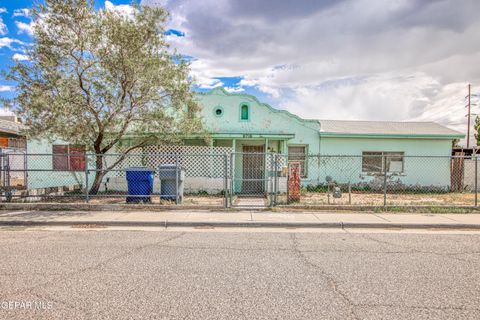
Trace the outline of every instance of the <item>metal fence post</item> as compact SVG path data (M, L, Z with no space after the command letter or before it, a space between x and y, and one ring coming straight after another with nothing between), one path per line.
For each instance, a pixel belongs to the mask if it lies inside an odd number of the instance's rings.
M479 206L478 205L478 171L478 158L475 154L475 181L474 185L475 189L475 207Z
M2 149L0 149L0 175L1 185L2 187L6 187L5 182L4 162L4 154Z
M268 175L270 187L270 206L271 208L274 204L273 194L274 190L274 183L273 179L274 167L274 162L273 153L271 153L269 154L270 158L270 172Z
M228 154L225 154L224 157L224 203L225 208L228 208Z
M176 175L176 182L175 199L175 203L178 204L179 192L178 188L179 182L179 161L178 152L175 157L176 161L176 167L175 171Z
M7 184L9 192L9 195L11 192L11 171L10 160L10 156L7 152L6 156L7 166Z
M385 207L387 204L387 168L386 155L383 156L384 178L384 193L383 206Z
M24 184L27 189L28 189L28 166L27 162L28 160L26 150L24 153L24 168L23 166L24 174Z
M234 206L233 205L233 201L234 185L234 157L235 155L233 151L230 155L230 198L230 207Z
M277 203L278 183L278 154L274 154L274 192L274 207Z
M88 175L89 177L88 160L88 154L85 154L85 200L87 204L89 201L89 180Z

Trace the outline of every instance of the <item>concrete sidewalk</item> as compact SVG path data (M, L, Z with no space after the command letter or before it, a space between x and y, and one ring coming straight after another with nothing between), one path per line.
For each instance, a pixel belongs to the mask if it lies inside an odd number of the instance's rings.
M144 211L0 211L0 226L12 226L16 225L43 226L93 225L110 226L142 226L146 227L153 226L160 227L191 226L237 227L320 228L415 228L480 229L480 214L433 214L363 213L286 212L238 211L233 212L223 211L210 211L177 210L160 212Z

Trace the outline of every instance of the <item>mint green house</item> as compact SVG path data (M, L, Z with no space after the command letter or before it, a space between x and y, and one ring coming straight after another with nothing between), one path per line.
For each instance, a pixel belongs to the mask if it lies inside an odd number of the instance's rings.
M449 189L451 182L451 151L453 139L463 138L463 134L432 122L384 122L321 120L303 119L289 112L276 109L259 101L254 96L240 93L230 93L219 87L207 92L197 94L198 102L201 106L201 116L207 130L211 135L210 142L192 136L185 140L183 146L146 146L142 152L146 154L177 153L185 155L190 153L220 156L200 159L183 157L181 163L186 169L185 191L189 192L206 191L213 194L224 190L226 173L230 178L227 185L239 194L260 194L272 190L268 184L275 179L278 192L286 192L288 163L294 161L300 163L302 186L323 185L331 181L341 184L374 185L383 181L386 172L391 185L424 186ZM47 174L40 172L30 175L28 186L34 188L56 185L84 184L84 170L60 170ZM53 145L29 140L27 148L28 153L53 153ZM142 158L142 163L128 163L124 165L143 165L155 168L160 164L173 161L162 157L151 158L147 156ZM126 188L124 175L110 176L105 187L111 190ZM51 156L42 156L42 163L31 163L32 169L40 166L45 169L54 168L55 163ZM75 167L78 163L67 163L62 164ZM224 159L229 164L224 169Z
M205 124L213 139L212 147L228 147L235 152L234 161L234 192L255 193L267 188L249 179L262 179L268 176L278 176L279 191L286 190L286 168L288 161L296 161L301 163L302 185L321 185L331 181L363 185L379 183L386 171L391 184L435 187L448 189L450 185L450 158L453 139L464 138L463 134L432 122L386 122L319 120L303 119L289 112L276 109L257 100L254 96L238 93L229 93L220 87L208 92L198 94L198 100L202 108L201 114ZM265 158L244 155L251 152L279 154L273 172L271 163ZM186 142L193 144L203 142L191 140Z

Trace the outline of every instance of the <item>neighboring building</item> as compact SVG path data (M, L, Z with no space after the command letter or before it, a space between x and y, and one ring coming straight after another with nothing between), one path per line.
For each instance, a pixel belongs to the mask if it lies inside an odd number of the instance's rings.
M3 150L26 150L26 141L25 137L21 133L21 131L24 127L24 125L18 121L16 117L12 117L0 116L0 148Z
M193 137L186 139L184 146L148 146L143 151L149 153L191 153L209 155L228 155L228 161L234 158L234 164L228 168L234 173L234 188L236 193L259 193L264 191L266 186L265 178L269 176L280 176L280 191L286 191L286 167L288 161L299 161L302 165L302 185L324 185L330 178L339 183L366 185L378 183L385 170L396 185L433 186L444 189L451 188L450 157L452 148L452 140L462 138L463 134L432 122L389 122L314 120L303 119L286 111L275 109L268 105L260 102L254 96L240 93L229 93L220 87L209 92L197 94L205 127L211 134L211 142ZM179 161L187 170L186 190L192 192L198 191L217 192L223 190L224 183L223 158L205 157L201 161L185 155ZM83 183L85 164L76 156L70 157L52 157L48 161L48 167L57 171L66 184ZM82 154L83 150L57 142L54 146L36 141L29 141L28 153L64 153L67 147L70 153ZM142 158L142 163L135 162L130 165L146 165L154 168L163 163L172 163L173 158L154 156ZM111 174L108 188L113 189L122 183L125 190L124 177L119 174ZM58 183L51 175L47 178L28 181L34 186ZM271 158L262 153L273 153L280 154L277 159L276 172L272 172ZM388 160L384 162L384 156L388 156Z
M2 188L9 186L17 189L21 189L25 188L26 180L26 174L25 170L26 166L26 138L21 134L21 130L24 128L23 124L19 122L16 116L9 112L6 114L0 115L0 185Z

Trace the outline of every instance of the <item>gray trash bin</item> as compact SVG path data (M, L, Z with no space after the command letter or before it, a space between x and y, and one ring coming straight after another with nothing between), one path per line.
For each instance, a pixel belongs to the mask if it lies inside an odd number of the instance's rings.
M183 199L185 172L184 168L178 167L173 164L168 164L159 166L159 177L161 186L160 191L160 199L165 200L170 200L175 201L176 197L177 188L177 180L176 173L178 173L178 203L182 203Z

